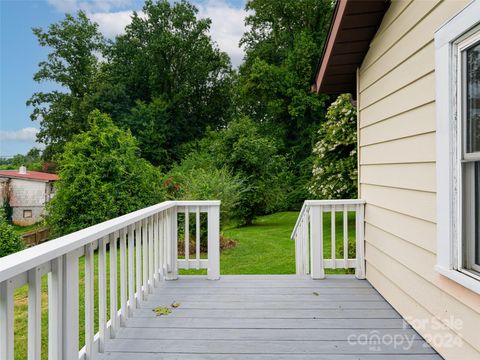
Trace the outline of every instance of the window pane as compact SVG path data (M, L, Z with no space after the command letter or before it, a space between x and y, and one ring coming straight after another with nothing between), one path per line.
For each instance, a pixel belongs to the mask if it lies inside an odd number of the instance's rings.
M480 152L480 43L478 43L466 50L466 109L466 149L467 153Z
M476 162L475 165L474 187L475 197L475 230L474 228L475 236L474 244L475 257L474 261L476 265L480 266L480 162Z

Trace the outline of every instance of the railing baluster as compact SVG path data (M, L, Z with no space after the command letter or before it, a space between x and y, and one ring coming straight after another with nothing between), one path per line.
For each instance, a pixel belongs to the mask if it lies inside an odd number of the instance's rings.
M135 245L136 267L136 308L140 308L140 300L142 296L142 283L141 260L142 253L141 234L141 225L138 221L135 225Z
M126 252L126 232L125 228L120 230L120 314L121 326L125 325L127 314L127 275Z
M347 205L343 205L343 244L344 264L344 269L348 269L349 268L348 263L348 258L349 260L348 253L348 207Z
M63 359L78 359L79 347L78 341L79 337L79 320L78 316L79 302L79 268L78 253L74 251L64 255L63 263L63 279L62 290L63 288L62 307L63 312L62 321L63 334L62 338L63 342Z
M178 279L178 219L177 208L175 207L171 209L172 213L172 268L172 275L173 279Z
M165 267L167 263L166 254L166 244L167 238L166 234L165 217L165 211L163 211L159 214L160 230L160 256L159 254L160 260L160 271L162 280L164 280L166 275L166 272Z
M14 290L13 281L10 279L0 283L0 360L14 360Z
M134 276L135 276L134 253L134 225L130 225L128 231L128 300L128 307L127 316L132 316L135 305L134 303L135 299L134 295L135 291Z
M153 215L153 234L154 256L154 286L157 287L159 282L159 275L158 268L159 260L158 262L159 252L158 248L159 242L158 237L159 239L158 218L158 214Z
M143 260L142 264L143 282L143 298L145 302L147 300L148 290L148 243L147 226L147 222L145 218L142 222L142 240Z
M106 249L107 237L104 237L99 240L98 257L98 295L99 317L99 352L103 353L105 349L106 334L107 328L107 313L106 309L107 303L107 283L106 279L107 275L106 270L106 253L107 253Z
M184 250L186 266L186 269L189 269L189 207L185 205L185 215L184 238Z
M196 211L196 268L197 270L200 269L200 210L199 206L197 206Z
M86 359L91 360L93 356L94 328L94 256L93 243L90 243L85 246L85 304L85 337Z
M35 268L28 271L28 360L39 360L41 356L41 281L40 268Z
M336 210L335 205L332 205L331 208L331 250L332 268L336 270L336 232L335 228L336 216Z
M118 329L118 322L117 293L117 255L117 233L113 233L109 235L110 239L109 244L110 254L110 310L111 326L110 337L114 338Z
M153 221L152 217L149 217L148 220L148 285L149 283L148 288L149 293L153 293L154 283L153 285L154 278L154 274L153 253Z
M63 258L59 257L51 261L51 271L48 275L48 359L53 360L58 360L62 359L62 342L61 340L63 335L62 326L62 286Z
M109 281L110 293L110 319L111 323L110 332L110 337L113 338L115 337L118 327L118 323L117 321L118 317L117 292L118 287L117 262L117 233L111 233L109 236L110 269Z

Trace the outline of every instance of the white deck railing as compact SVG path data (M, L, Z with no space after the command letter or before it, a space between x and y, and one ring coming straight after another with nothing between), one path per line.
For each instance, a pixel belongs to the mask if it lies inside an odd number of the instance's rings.
M310 273L312 278L317 279L323 279L325 276L325 269L336 269L340 268L347 269L355 269L355 274L357 278L361 279L365 278L364 239L364 200L306 200L303 205L291 236L295 241L296 273L304 275ZM331 255L330 259L325 259L324 254L324 213L330 213L331 249ZM349 212L355 212L355 258L349 258L348 253L349 253L348 216ZM343 258L340 259L336 258L337 248L336 213L342 213L342 221L343 235L342 248Z
M170 280L178 278L178 268L207 268L208 279L219 279L219 201L167 201L93 226L8 256L0 259L0 360L14 360L14 290L28 283L28 360L41 359L41 283L43 275L48 274L48 358L56 360L94 359L96 353L104 351L105 341L114 337L118 330L132 314L133 309L145 300L162 279ZM189 231L185 232L186 254L183 260L178 260L178 213L195 214L196 222L196 250L195 259L191 260L188 253ZM85 255L85 346L79 351L79 259ZM208 259L200 259L200 213L208 213ZM94 334L94 293L94 276L98 275L98 333ZM98 248L98 273L95 274L94 253ZM107 294L109 295L111 317L107 320ZM109 257L109 281L107 284L107 253ZM185 219L185 229L189 229L189 215ZM117 250L119 254L119 274L117 274ZM120 300L118 304L118 286L120 290Z

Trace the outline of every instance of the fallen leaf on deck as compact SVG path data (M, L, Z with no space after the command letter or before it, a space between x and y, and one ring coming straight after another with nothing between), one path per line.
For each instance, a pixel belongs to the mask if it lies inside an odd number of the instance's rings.
M160 306L155 308L151 311L155 312L156 316L168 315L172 312L170 308L166 307L162 307Z
M173 302L171 305L172 308L176 308L180 307L181 304L176 302Z

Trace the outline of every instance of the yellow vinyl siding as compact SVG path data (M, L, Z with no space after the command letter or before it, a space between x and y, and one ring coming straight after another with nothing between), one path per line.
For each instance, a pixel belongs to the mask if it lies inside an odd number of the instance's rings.
M435 192L436 188L436 170L435 163L430 163L391 164L369 165L363 166L362 170L361 181L363 184L376 185L387 187L392 187L404 189L410 189L429 192Z
M477 328L480 323L480 296L440 275L434 268L436 261L436 146L434 33L437 28L465 6L469 1L411 1L393 0L374 39L359 71L359 177L361 197L366 200L365 218L366 260L367 278L394 307L406 318L417 320L438 319L443 325L436 329L430 321L416 330L432 342L428 336L444 335L459 336L465 343L460 347L431 343L447 359L480 359L480 333ZM463 321L462 326L453 326L450 317Z
M429 133L392 140L385 142L370 145L360 146L361 165L374 164L403 163L428 162L435 161L435 135L434 131ZM365 117L362 113L361 118Z
M396 115L385 120L360 129L360 140L362 146L394 140L435 131L436 126L434 117L430 116L433 111L435 111L435 102L431 102L411 110L407 112ZM418 121L418 119L422 119L422 121Z
M433 40L434 36L434 31L442 24L450 18L468 2L466 1L447 0L439 4L418 23L415 27L411 29L393 46L387 50L383 48L381 42L372 45L369 52L374 51L376 47L382 48L379 52L377 49L377 54L383 54L368 68L362 68L362 80L360 84L360 90L362 91L376 81L386 75L404 61L410 57ZM396 31L396 27L395 22L400 21L403 15L403 12L388 29L387 31ZM412 5L423 0L415 0Z
M411 318L420 320L423 319L430 319L433 315L419 304L404 290L400 288L378 269L371 264L369 271L369 280L374 287L382 294L390 294L387 299L394 308L402 314ZM448 360L456 360L479 359L479 352L464 340L461 347L453 346L451 347L447 346L441 347L435 346L436 350L440 352L443 357ZM436 337L443 339L455 338L458 333L449 329L441 323L425 322L423 327L413 326L419 333L425 335L431 334ZM435 299L430 299L430 301L435 301ZM416 321L413 325L417 325Z
M384 231L411 243L428 251L434 253L436 252L436 227L434 223L394 211L395 210L383 208L372 204L367 204L365 211L366 223L376 227Z

